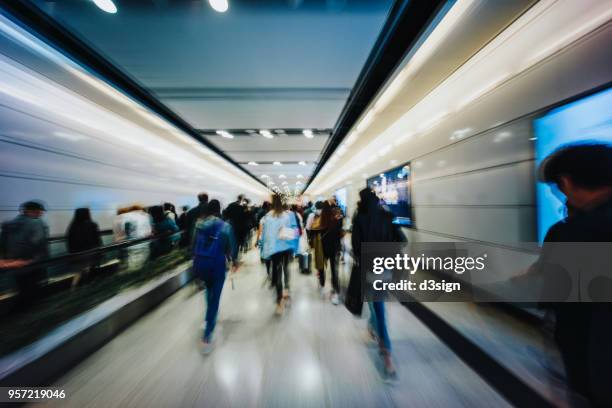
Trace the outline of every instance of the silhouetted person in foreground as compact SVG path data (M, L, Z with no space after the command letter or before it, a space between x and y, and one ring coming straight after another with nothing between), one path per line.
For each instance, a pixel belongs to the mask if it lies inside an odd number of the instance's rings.
M361 253L361 244L368 242L404 242L405 238L397 226L392 223L393 215L379 204L380 200L370 188L365 188L359 192L360 199L352 223L351 244L356 264L360 263ZM368 303L370 311L370 318L368 330L372 338L377 341L383 360L386 375L391 378L396 377L396 372L391 357L391 342L387 329L385 305L383 301L373 301Z
M544 160L539 169L539 180L555 186L567 197L568 217L551 226L545 238L540 261L545 265L554 263L553 242L612 242L612 145L591 143L564 145ZM573 390L589 399L593 407L612 407L612 303L557 303L552 305L556 316L555 338L563 359L569 385Z
M0 254L2 258L16 261L8 266L15 267L24 266L28 264L48 257L48 227L42 219L45 209L42 203L35 201L29 201L22 204L20 208L20 214L14 219L2 224L2 232L0 236ZM27 270L22 273L16 271L15 278L19 291L19 300L20 306L29 306L38 294L40 287L40 281L45 278L46 272L44 268Z

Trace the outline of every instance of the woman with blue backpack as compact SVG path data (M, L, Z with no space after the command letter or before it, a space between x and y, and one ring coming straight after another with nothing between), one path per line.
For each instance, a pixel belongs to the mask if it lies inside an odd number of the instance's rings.
M195 228L193 250L194 257L193 268L194 276L203 282L205 289L205 298L207 305L205 320L205 326L202 338L202 352L206 354L213 350L212 335L215 328L219 307L220 298L226 275L227 263L231 262L231 273L235 273L238 268L238 250L231 225L221 219L219 200L211 200L208 204L204 218L198 221Z

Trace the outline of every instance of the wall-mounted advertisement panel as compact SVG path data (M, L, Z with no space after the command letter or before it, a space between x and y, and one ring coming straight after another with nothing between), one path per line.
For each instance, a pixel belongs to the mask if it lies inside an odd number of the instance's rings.
M394 215L394 223L398 225L413 227L415 226L414 221L411 196L411 168L409 163L408 163L380 174L367 180L367 186L373 189L379 197Z
M563 145L574 143L604 142L612 144L612 87L553 109L534 121L534 129L536 140L536 163L537 167L550 154ZM549 228L557 222L566 217L565 197L558 189L538 182L537 190L538 238L541 243Z

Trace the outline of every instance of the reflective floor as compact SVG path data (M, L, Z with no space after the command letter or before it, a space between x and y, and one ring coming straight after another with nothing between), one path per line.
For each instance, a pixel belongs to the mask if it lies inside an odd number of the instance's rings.
M292 276L292 304L281 318L274 315L274 292L263 285L265 272L254 251L245 256L245 264L234 280L234 285L228 280L223 292L215 350L208 356L201 355L198 347L204 309L203 295L191 286L181 290L57 381L55 386L65 388L68 399L56 405L64 407L168 407L172 406L243 407L376 407L399 406L422 407L501 407L509 405L400 304L388 304L388 315L398 379L392 383L384 381L381 361L376 346L365 341L365 319L354 319L343 306L335 306L319 296L315 276L298 274L294 269Z

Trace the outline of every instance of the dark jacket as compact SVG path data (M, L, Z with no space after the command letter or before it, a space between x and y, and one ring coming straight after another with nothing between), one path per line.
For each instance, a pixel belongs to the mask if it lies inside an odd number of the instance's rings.
M569 383L578 392L586 396L598 406L612 406L612 396L609 390L609 381L612 376L612 303L550 303L556 314L555 337L563 358ZM612 242L612 199L588 212L578 213L555 224L547 231L538 267L543 268L556 262L551 243L558 242Z
M184 219L184 225L181 227L185 230L181 239L181 245L185 246L189 246L191 245L195 229L195 226L199 219L205 216L207 207L207 203L200 203L199 205L189 210L186 215Z
M92 221L85 221L78 223L72 223L69 227L67 233L67 243L68 251L72 253L84 251L101 246L102 242L99 231L98 225Z
M2 224L2 232L0 238L0 253L4 258L9 259L37 260L48 256L48 228L45 222L39 218L31 218L22 214L13 219Z
M396 225L392 223L393 218L393 214L380 206L377 199L373 198L368 203L361 203L353 218L351 241L354 257L358 262L361 255L361 244L364 242L405 242L405 237Z
M168 236L166 237L160 238L155 241L153 241L152 248L154 252L154 255L159 255L167 253L172 249L173 243L175 240L173 236ZM172 219L166 218L162 221L158 222L154 224L154 235L164 235L176 232L179 230L175 222Z
M223 213L223 217L226 221L230 223L232 227L238 241L241 241L241 239L246 233L249 229L249 215L245 206L241 205L237 200L236 202L230 203Z

